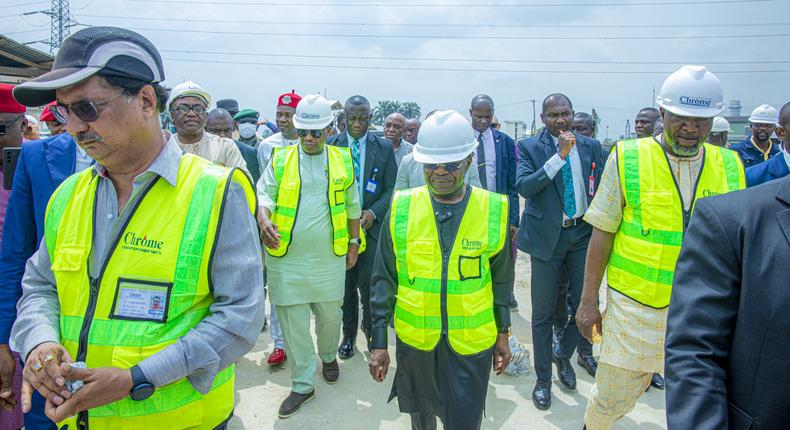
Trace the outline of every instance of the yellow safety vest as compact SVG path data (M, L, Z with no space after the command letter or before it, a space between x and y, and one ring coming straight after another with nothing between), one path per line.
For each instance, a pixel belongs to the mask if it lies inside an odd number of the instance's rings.
M445 332L454 351L462 355L476 354L491 347L496 341L497 331L494 317L492 281L489 259L502 250L508 237L508 204L506 196L473 187L465 213L462 219L447 262L443 265L443 256L430 194L426 186L396 192L392 203L389 228L391 232L398 276L398 287L394 321L396 333L400 340L417 349L427 351L433 350Z
M299 144L290 146L274 148L271 160L274 172L279 188L275 209L270 218L277 227L280 235L280 243L276 249L266 247L267 253L274 257L281 257L287 254L288 248L293 239L292 235L298 211L300 197L301 181L299 157ZM327 196L331 219L333 250L334 254L338 256L346 255L348 247L349 236L345 197L347 189L354 184L353 166L350 149L328 145L323 145L327 154L328 172L328 191ZM364 234L360 228L360 236L362 243L359 249L359 253L363 252L365 248Z
M704 143L703 163L694 193L694 198L689 211L685 211L683 203L667 158L661 145L651 137L617 143L616 152L621 187L625 200L622 222L616 235L608 264L608 283L610 287L644 305L659 309L669 306L675 266L679 255L684 234L697 199L745 188L745 174L743 165L736 153L730 150Z
M253 215L258 204L251 182L243 172L214 165L196 156L185 154L181 159L175 188L161 177L153 181L135 207L127 223L109 248L110 254L96 279L89 277L88 262L92 251L94 207L99 179L91 168L70 177L56 190L48 206L45 223L45 236L59 297L61 342L75 360L86 362L89 368L110 366L127 369L174 343L210 314L209 306L215 301L210 290L210 267L225 194L231 180L243 186ZM234 367L230 366L217 373L210 391L205 395L195 390L186 378L159 387L150 398L139 402L127 398L82 413L65 421L71 429L78 429L77 421L93 430L166 429L212 429L228 418L234 407Z

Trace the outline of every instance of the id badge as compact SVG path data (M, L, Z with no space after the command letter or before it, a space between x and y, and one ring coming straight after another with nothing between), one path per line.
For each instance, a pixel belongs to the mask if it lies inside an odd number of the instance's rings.
M593 175L589 176L588 189L588 193L591 197L595 195L595 179Z
M372 179L369 179L366 184L365 191L371 193L375 193L377 189L378 183L378 182Z
M166 323L168 307L170 292L174 283L139 279L119 278L113 307L112 318Z

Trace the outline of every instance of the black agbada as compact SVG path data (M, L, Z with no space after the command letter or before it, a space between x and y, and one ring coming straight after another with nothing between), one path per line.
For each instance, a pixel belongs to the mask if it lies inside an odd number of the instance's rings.
M396 340L396 357L397 367L390 399L398 397L400 412L420 415L422 420L438 416L447 429L479 429L483 415L488 383L493 361L493 348L474 355L460 355L453 351L447 338L447 328L443 327L441 339L433 351L422 351ZM388 345L387 328L393 316L398 286L397 281L396 262L389 225L390 217L389 212L383 222L371 283L372 340L370 349L386 349ZM504 329L510 325L509 306L514 276L514 264L509 237L503 249L489 260L491 270L494 301L494 313L497 329ZM431 199L436 219L437 228L442 246L443 264L447 264L454 241L469 201L471 188L468 184L464 200L453 204L444 204ZM446 306L446 280L442 285L441 305Z

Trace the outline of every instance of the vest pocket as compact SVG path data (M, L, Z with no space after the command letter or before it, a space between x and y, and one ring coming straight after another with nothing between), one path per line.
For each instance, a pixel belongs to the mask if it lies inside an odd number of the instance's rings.
M61 271L68 272L80 270L86 262L86 248L82 246L66 245L55 247L54 259L51 263L51 270L54 272ZM49 247L54 246L54 244L48 244Z
M460 255L458 261L458 265L459 279L462 281L470 279L477 279L481 278L481 256L468 256Z

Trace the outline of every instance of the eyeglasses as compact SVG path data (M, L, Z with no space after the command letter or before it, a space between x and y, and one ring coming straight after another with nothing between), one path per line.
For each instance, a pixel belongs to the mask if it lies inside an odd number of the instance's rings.
M4 122L0 123L0 136L4 136L7 132L8 128L9 128L14 125L17 121L23 117L25 115L20 115L6 122Z
M297 128L296 133L299 137L305 137L309 134L314 138L320 138L323 134L323 130L312 130L298 129Z
M204 114L206 111L206 107L201 104L194 104L192 105L182 104L171 108L171 112L177 113L182 116L187 114L191 109L195 114L200 115Z
M407 128L409 127L405 128L405 132L411 133L415 133L417 132L417 128Z
M84 122L94 122L99 118L100 112L99 108L120 97L125 94L122 92L102 102L96 102L88 100L79 101L72 104L59 104L51 108L55 109L58 113L55 118L59 116L65 120L69 117L70 112L73 112L78 118Z
M454 172L459 171L463 163L463 161L458 162L454 162L444 163L433 164L425 163L424 167L432 171L436 171L439 167L443 167L446 171L450 172Z

